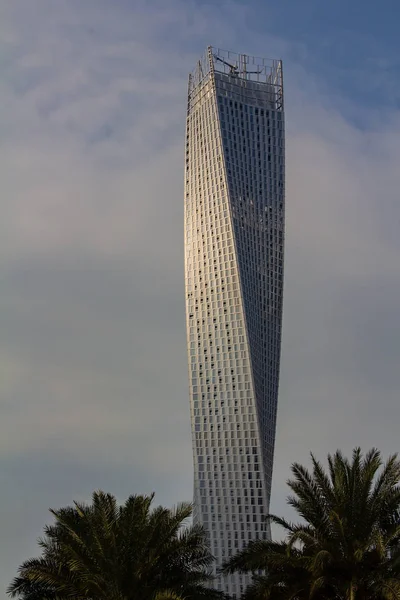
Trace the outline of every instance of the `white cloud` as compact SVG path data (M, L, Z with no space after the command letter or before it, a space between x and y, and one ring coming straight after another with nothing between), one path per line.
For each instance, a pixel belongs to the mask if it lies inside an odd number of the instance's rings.
M1 521L25 524L1 550L0 570L6 583L12 576L17 563L32 551L32 537L40 533L46 507L81 497L100 485L120 495L155 487L161 503L191 497L191 449L187 400L183 286L182 177L186 74L206 44L220 38L221 46L241 48L240 37L246 37L246 50L307 57L306 51L283 40L264 39L243 27L247 9L233 4L200 8L193 3L156 4L59 1L38 0L33 4L16 0L3 6L5 74L1 84L0 143L2 194L0 205L0 340L2 412L0 422L0 453L11 492L6 494ZM284 513L285 482L292 459L306 460L310 448L318 455L359 444L393 450L397 449L399 334L397 300L400 291L398 258L399 115L372 116L362 131L340 112L344 101L309 73L304 66L293 62L285 65L287 108L287 246L283 356L273 503L274 512ZM26 518L14 494L34 499Z

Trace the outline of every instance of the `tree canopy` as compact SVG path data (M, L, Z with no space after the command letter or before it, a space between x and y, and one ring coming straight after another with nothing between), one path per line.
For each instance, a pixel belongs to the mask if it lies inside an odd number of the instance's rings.
M50 511L54 517L54 523L44 528L44 537L38 542L42 552L40 557L25 561L19 568L19 573L10 586L8 591L11 596L26 600L87 600L201 600L205 598L221 598L221 594L207 586L211 580L210 569L213 562L204 531L201 527L186 524L192 513L192 506L185 502L172 509L160 507L151 509L153 496L132 496L120 507L114 496L100 491L94 493L90 505L75 502L73 506Z
M283 541L253 541L243 550L226 562L223 568L224 573L241 572L254 572L254 578L244 595L245 600L303 600L307 599L324 600L400 600L400 487L400 463L395 454L384 465L379 451L373 448L364 457L360 448L355 448L351 461L344 457L340 451L328 456L328 470L311 454L312 466L311 471L296 462L292 466L293 478L287 482L292 493L287 502L297 513L302 520L297 524L273 515L267 517L271 522L283 527L286 536Z

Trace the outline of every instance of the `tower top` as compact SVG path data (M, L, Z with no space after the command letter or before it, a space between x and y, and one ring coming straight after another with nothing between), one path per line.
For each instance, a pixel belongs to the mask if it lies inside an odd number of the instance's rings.
M209 46L204 54L197 63L195 69L189 74L188 93L188 115L202 96L202 90L213 80L217 80L224 90L233 97L235 94L248 99L252 98L254 102L264 104L267 100L271 108L279 111L283 111L283 87L282 64L281 60L263 58L224 50Z
M263 58L245 54L241 54L209 46L204 54L197 63L196 67L189 76L192 88L200 84L207 75L211 72L220 73L228 76L232 78L264 84L282 86L282 61L273 59Z

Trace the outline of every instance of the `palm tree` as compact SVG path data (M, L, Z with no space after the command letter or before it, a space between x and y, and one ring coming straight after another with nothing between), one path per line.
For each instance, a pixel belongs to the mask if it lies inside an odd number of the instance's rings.
M201 600L205 598L221 598L221 594L207 586L211 580L210 570L213 562L203 529L198 526L184 526L193 511L191 505L186 503L179 504L175 509L151 508L153 496L130 496L124 505L118 506L115 497L101 492L94 492L90 506L74 502L74 506L51 511L56 523L45 527L45 536L38 542L43 552L40 557L25 561L19 568L19 576L15 578L8 590L9 595L26 600L142 600Z
M384 466L380 453L374 448L364 456L359 448L355 448L351 462L338 451L332 456L328 455L328 471L312 456L312 472L297 463L292 465L293 478L287 482L293 494L288 499L288 503L298 514L302 521L296 524L272 515L266 517L272 522L283 527L286 534L284 541L256 541L227 561L223 568L224 573L241 572L254 573L253 581L244 594L244 600L400 600L400 463L396 455L391 456Z

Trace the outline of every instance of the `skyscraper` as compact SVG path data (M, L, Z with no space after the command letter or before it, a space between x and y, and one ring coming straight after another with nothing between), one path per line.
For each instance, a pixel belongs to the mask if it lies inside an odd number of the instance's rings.
M191 413L194 459L194 519L208 529L212 551L219 565L253 539L269 537L269 529L264 520L269 508L276 423L281 340L284 232L284 129L282 62L226 52L210 47L189 78L186 136L185 179L185 267L187 333ZM239 595L249 581L247 576L217 577L216 586L231 594Z

